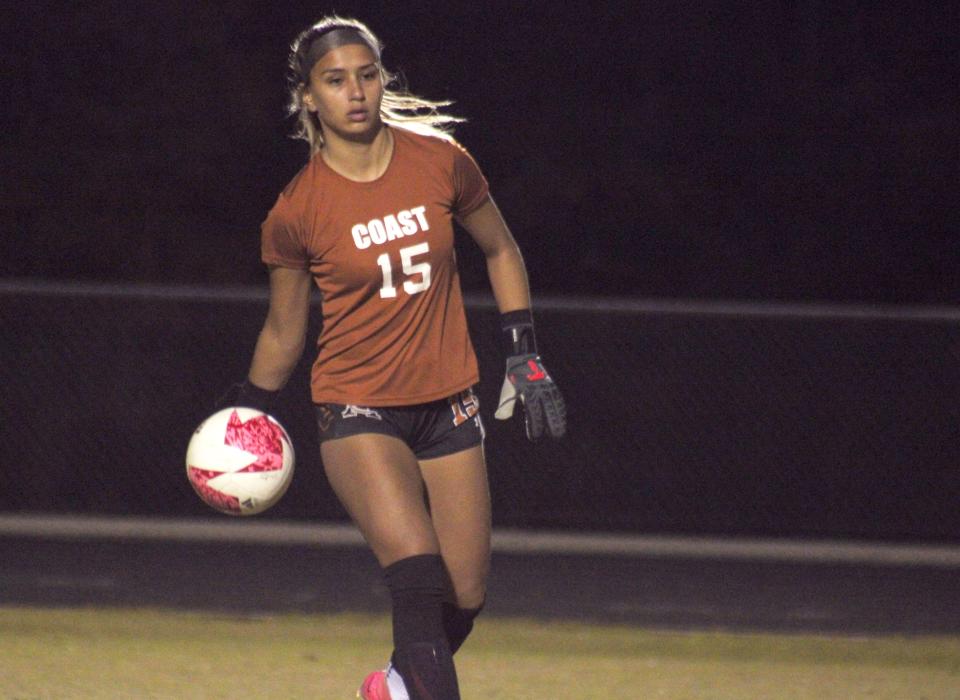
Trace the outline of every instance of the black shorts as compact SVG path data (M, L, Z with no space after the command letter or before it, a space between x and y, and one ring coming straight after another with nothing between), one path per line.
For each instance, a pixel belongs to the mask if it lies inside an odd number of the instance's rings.
M479 411L479 401L471 388L450 397L423 404L393 407L368 407L349 404L324 403L315 405L320 442L359 434L376 433L397 437L408 445L419 460L446 456L482 444L485 434Z

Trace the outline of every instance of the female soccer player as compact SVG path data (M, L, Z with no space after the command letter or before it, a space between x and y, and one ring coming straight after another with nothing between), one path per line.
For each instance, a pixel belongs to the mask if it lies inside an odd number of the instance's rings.
M473 388L479 371L467 328L453 246L453 219L459 222L482 249L501 318L508 360L497 418L509 418L520 400L529 437L561 436L565 429L565 404L537 354L526 271L520 251L489 194L487 183L471 156L442 129L457 120L438 111L448 102L432 102L390 87L395 79L381 66L381 43L362 22L333 16L320 21L297 37L290 54L291 111L299 120L298 135L310 143L311 158L280 195L262 226L261 257L269 269L270 305L238 404L266 409L287 380L304 348L312 283L322 292L323 323L311 379L323 464L329 483L375 553L391 595L394 648L389 666L366 677L357 695L368 700L454 700L460 696L452 656L466 639L483 604L490 557L490 500L482 445L484 433Z

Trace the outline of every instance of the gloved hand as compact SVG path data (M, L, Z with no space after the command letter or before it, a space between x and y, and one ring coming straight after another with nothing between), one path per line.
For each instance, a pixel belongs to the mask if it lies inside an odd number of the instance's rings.
M566 411L564 401L559 389L547 372L539 355L532 353L510 356L507 360L505 377L495 418L505 420L512 417L517 401L522 404L527 435L529 439L535 441L542 437L546 429L553 438L561 438L566 432Z
M218 409L237 406L253 408L267 414L271 413L273 404L280 391L276 390L266 390L252 383L248 379L231 386L224 395L220 397L216 405Z

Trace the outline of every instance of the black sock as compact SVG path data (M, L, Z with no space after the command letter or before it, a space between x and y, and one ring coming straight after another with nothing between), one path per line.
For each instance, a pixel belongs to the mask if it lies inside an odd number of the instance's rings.
M442 619L442 605L446 583L446 575L441 557L437 555L417 555L397 561L384 569L385 580L392 598L394 651L393 662L402 677L412 700L460 700L456 674Z
M475 619L483 609L483 603L477 608L459 608L455 604L444 601L442 608L442 620L451 654L455 654L472 631Z
M393 657L393 663L403 679L404 685L411 700L460 700L459 690L452 657L445 641L437 643L416 643L396 648Z

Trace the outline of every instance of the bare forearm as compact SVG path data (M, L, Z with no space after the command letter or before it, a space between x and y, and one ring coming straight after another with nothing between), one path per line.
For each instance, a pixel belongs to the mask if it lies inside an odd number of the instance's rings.
M491 286L499 311L503 313L519 309L529 308L531 303L527 273L521 253L517 246L515 244L506 246L486 259L489 278Z
M249 381L263 389L278 390L284 386L302 354L304 347L304 335L300 333L299 337L285 337L274 330L268 322L261 331L255 349L248 376Z
M492 198L488 198L480 207L459 221L474 238L486 258L489 279L498 308L502 313L529 308L531 303L527 273L522 255L500 212Z
M249 381L260 388L272 391L283 388L304 350L309 310L311 279L309 271L280 268L272 268L270 274L271 290L270 307L263 327L258 338L248 376Z

